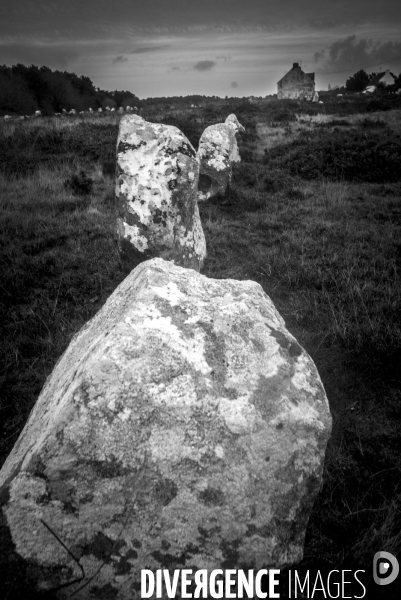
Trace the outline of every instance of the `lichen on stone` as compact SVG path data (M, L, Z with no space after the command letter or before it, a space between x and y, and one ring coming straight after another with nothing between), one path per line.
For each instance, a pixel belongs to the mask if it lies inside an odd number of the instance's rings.
M22 435L0 473L0 490L6 490L2 509L17 552L38 571L38 585L45 589L68 583L85 573L85 581L96 575L76 597L83 599L105 588L122 600L140 598L136 586L142 569L262 568L267 564L278 567L300 560L310 510L319 488L326 445L332 423L325 393L314 363L289 332L270 299L256 282L209 279L194 271L157 258L141 263L118 287L96 316L75 336L46 383ZM80 587L78 583L58 589L58 597L65 598ZM65 548L74 549L75 561Z

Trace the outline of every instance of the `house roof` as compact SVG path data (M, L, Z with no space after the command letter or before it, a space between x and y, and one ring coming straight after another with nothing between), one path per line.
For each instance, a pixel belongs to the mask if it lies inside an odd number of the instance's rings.
M308 77L314 82L315 82L315 73L304 73L298 63L293 63L293 67L277 82L278 84L286 78L289 73L290 73L294 70L298 70L304 75Z
M378 74L373 78L369 81L366 87L377 86L384 77L384 76L389 75L395 80L393 76L388 69L385 71Z

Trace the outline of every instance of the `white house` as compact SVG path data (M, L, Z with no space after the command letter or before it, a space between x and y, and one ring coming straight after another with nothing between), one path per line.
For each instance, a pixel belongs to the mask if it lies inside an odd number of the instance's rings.
M395 77L390 73L390 70L386 70L376 75L370 80L363 93L374 93L377 89L379 84L384 84L384 86L393 85L395 81Z

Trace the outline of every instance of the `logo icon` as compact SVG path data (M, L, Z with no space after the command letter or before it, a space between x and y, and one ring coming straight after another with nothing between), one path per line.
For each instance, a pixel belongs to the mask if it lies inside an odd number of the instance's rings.
M399 573L399 564L397 559L391 553L383 551L379 551L374 555L373 564L373 574L374 582L379 585L387 585L393 582L397 577Z

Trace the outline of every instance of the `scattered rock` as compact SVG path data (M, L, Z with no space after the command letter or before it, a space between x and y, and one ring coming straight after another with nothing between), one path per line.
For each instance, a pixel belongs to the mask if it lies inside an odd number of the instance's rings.
M121 118L117 146L116 197L118 216L118 239L122 259L126 266L131 269L144 260L159 256L182 266L200 270L206 256L206 245L197 204L197 191L199 168L195 150L181 131L176 127L146 122L142 117L132 114Z
M140 569L258 569L301 561L306 526L312 506L320 487L325 449L332 423L325 392L313 361L286 329L283 320L259 284L251 281L215 280L158 258L140 264L119 286L96 316L75 336L48 379L20 437L0 473L1 505L15 548L42 589L58 588L57 598L98 598L139 599Z
M233 113L227 117L226 122L213 125L206 128L201 137L199 143L198 155L200 166L198 201L203 201L219 194L223 195L231 182L232 174L232 162L241 162L236 139L236 132L245 130L239 122Z

